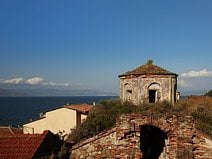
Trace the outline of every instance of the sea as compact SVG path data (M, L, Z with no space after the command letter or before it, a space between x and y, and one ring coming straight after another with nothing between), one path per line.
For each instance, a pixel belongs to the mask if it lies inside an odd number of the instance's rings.
M18 127L29 121L34 120L39 118L39 114L43 112L49 111L49 110L61 107L67 104L78 104L83 103L92 104L95 102L96 104L103 100L107 100L109 99L116 98L118 97L110 96L64 96L62 97L0 97L0 126L13 126Z

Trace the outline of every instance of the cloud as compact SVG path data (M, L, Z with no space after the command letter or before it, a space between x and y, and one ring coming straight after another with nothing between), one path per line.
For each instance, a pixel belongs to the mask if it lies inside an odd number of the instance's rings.
M42 85L55 86L71 86L73 84L63 83L59 83L50 82L46 83L42 83Z
M22 78L14 78L10 79L4 80L0 83L9 84L19 84L23 82L25 80Z
M182 79L180 79L179 81L178 79L178 84L182 87L192 87L192 84L186 82Z
M208 71L205 69L198 71L192 71L185 73L184 73L180 76L185 77L212 77L212 71Z
M45 80L43 78L39 77L34 77L32 78L28 79L27 78L26 83L29 84L33 85L40 84Z
M60 83L50 82L46 82L44 78L40 77L33 77L28 79L20 78L4 79L0 78L0 83L7 84L21 84L36 85L52 86L59 86L66 87L71 86L74 84L64 83Z

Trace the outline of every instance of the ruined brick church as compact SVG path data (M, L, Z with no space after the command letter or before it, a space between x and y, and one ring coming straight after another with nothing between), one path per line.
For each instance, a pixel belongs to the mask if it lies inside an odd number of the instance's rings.
M131 71L129 71L123 74L119 75L120 81L120 97L122 101L129 101L135 104L136 105L138 105L142 103L154 103L166 100L172 103L176 102L177 98L177 74L169 71L165 69L158 66L154 65L152 60L148 60L147 63Z
M116 159L126 159L130 158L137 159L212 159L212 141L210 136L197 129L195 125L194 119L190 116L172 114L166 115L168 114L159 115L154 112L150 114L141 113L123 114L117 118L115 126L100 133L90 138L75 144L71 149L70 159L101 159L105 158ZM144 102L153 103L159 102L165 100L175 103L177 99L177 74L171 72L153 64L153 60L149 60L147 63L131 71L129 71L119 76L120 80L120 96L122 101L130 101L137 105Z

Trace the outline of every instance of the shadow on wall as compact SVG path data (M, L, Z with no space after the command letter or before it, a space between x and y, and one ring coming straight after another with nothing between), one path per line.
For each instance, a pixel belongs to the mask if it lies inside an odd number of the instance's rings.
M165 145L165 139L167 139L167 134L163 131L157 127L150 125L142 125L140 128L140 149L143 154L143 155L142 159L159 159L160 154L163 152L163 149Z

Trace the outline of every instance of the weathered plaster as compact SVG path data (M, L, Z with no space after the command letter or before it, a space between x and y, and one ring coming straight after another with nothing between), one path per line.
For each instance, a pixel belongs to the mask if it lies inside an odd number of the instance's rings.
M138 105L142 103L148 103L149 101L149 90L155 90L156 92L155 102L160 102L165 100L174 103L176 100L177 91L175 87L177 87L177 77L173 75L143 75L139 76L125 77L120 77L120 97L122 101L130 101L136 105ZM131 88L131 95L129 99L129 96L129 88ZM156 85L159 87L151 87L151 85Z

